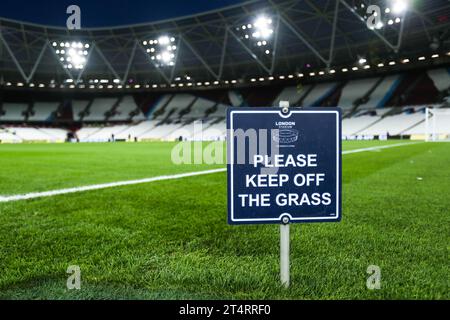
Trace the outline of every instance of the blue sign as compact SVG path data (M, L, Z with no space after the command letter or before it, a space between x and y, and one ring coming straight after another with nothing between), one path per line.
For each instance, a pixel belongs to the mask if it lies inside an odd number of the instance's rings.
M284 110L280 108L229 108L227 113L228 185L228 224L280 223L287 220L291 223L320 222L335 222L341 220L341 113L339 108L293 108Z

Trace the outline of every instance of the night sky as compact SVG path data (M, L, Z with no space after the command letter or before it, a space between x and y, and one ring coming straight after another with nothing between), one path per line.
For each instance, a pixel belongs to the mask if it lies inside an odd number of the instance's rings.
M74 4L80 6L81 10L81 18L82 27L102 27L141 23L154 21L198 13L244 2L243 0L140 0L28 0L24 1L18 0L0 0L0 17L42 24L66 27L66 8L70 5Z

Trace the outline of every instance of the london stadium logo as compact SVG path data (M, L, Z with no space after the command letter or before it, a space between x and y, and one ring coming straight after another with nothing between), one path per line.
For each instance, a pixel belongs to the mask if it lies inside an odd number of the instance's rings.
M280 144L286 145L287 144L291 144L298 141L299 135L299 131L292 128L295 126L295 122L291 121L287 121L283 122L282 121L278 121L274 123L276 124L275 125L278 129L274 134L273 132L272 138L274 141Z

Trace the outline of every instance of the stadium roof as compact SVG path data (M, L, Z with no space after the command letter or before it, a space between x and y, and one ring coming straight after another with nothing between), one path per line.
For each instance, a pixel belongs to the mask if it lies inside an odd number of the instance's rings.
M0 83L48 83L64 84L69 78L71 83L96 84L102 82L117 86L167 86L236 83L240 81L264 81L280 77L309 76L342 72L342 70L361 70L383 66L405 63L429 63L431 56L439 54L440 63L447 63L450 40L450 3L446 0L417 0L404 13L395 13L392 8L393 0L367 1L355 0L254 0L245 3L195 15L150 23L107 28L92 28L76 30L26 23L0 18ZM76 70L67 68L57 50L60 44L82 43L87 59L86 65ZM154 52L149 42L166 35L172 40L173 54L168 58L174 65L157 64L162 55ZM367 9L370 4L377 4L381 9L382 24L372 29L367 26ZM270 20L272 33L267 38L255 36L255 21L259 16Z

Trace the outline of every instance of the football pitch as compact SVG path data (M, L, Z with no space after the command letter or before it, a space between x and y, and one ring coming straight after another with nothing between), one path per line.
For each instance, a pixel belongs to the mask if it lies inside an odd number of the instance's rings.
M227 226L226 171L216 173L17 201L0 201L0 299L449 299L450 181L450 143L414 143L398 141L344 141L343 146L343 200L342 223L296 224L291 227L291 287L287 290L279 284L279 226L273 225ZM225 165L174 165L170 159L174 143L152 142L148 143L71 144L36 144L0 145L0 199L17 195L223 168ZM66 269L72 265L80 266L81 273L81 290L68 290ZM379 266L381 271L381 289L369 290L366 285L369 265ZM407 145L378 148L385 145L407 143Z

